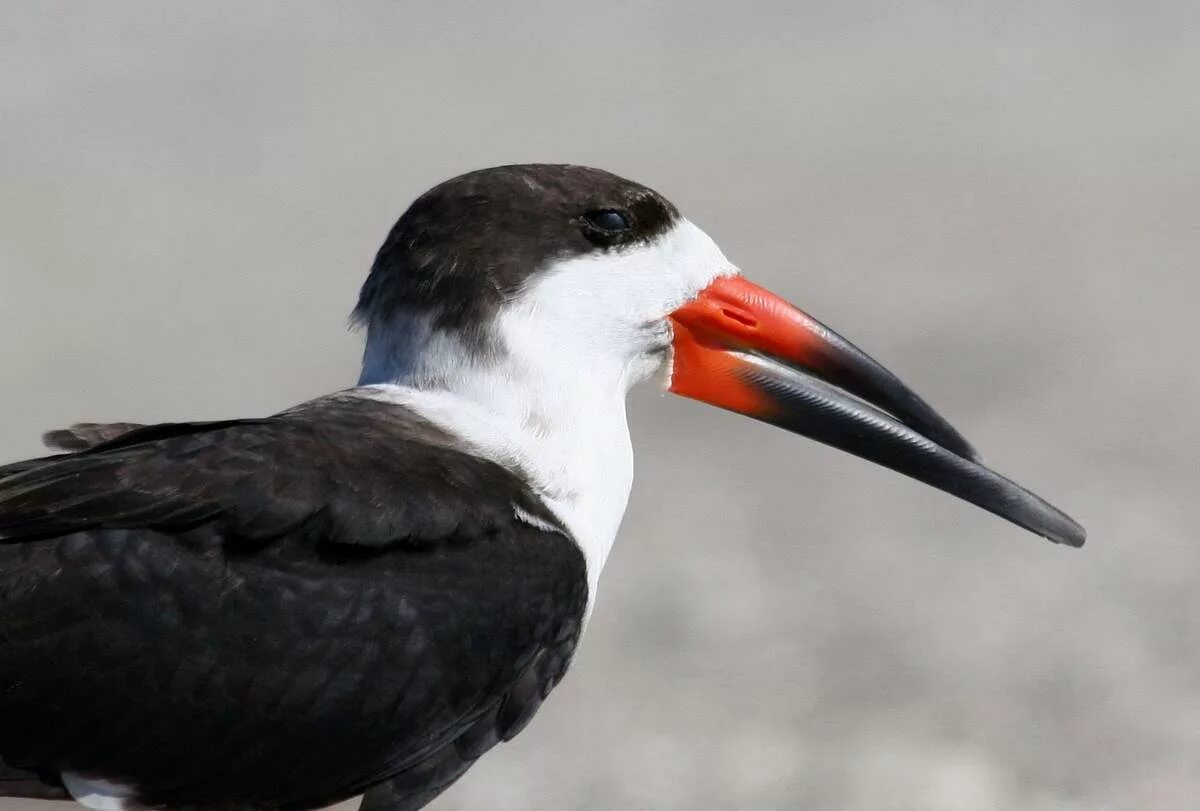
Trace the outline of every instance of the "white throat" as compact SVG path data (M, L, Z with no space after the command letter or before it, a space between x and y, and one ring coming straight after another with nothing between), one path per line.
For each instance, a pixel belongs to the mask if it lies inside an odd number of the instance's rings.
M568 529L586 557L589 582L589 614L599 578L623 517L633 480L633 455L626 417L625 396L632 385L654 373L667 359L671 335L666 316L718 277L737 272L705 233L685 219L655 243L619 252L565 260L536 274L533 283L498 313L493 330L501 345L495 357L481 358L467 351L454 337L432 329L416 314L374 346L368 343L360 385L364 394L404 404L467 443L474 451L528 477L531 486Z

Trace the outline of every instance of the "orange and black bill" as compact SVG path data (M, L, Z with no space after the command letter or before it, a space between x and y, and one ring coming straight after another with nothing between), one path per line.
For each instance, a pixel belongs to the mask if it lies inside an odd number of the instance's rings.
M976 452L952 426L890 372L839 335L774 294L738 276L721 277L673 314L674 354L669 391L741 413L867 459L966 500L1056 543L1080 547L1087 536L1083 527L1048 502L984 466Z

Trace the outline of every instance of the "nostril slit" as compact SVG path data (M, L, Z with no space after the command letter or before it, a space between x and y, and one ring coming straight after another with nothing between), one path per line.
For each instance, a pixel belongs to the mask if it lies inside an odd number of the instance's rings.
M722 313L728 318L750 327L756 326L756 320L750 315L742 311L723 308Z

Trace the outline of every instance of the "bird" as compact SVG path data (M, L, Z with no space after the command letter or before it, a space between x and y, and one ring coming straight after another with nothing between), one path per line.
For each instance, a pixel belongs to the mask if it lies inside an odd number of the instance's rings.
M947 492L1058 544L1082 546L1086 531L1063 511L987 467L961 433L887 369L821 322L745 277L709 236L657 191L603 170L569 164L523 164L479 169L444 181L417 198L389 231L361 289L352 319L366 334L358 383L266 417L157 424L82 423L44 435L50 454L0 466L0 796L69 799L96 810L166 809L277 810L317 808L362 795L362 811L413 811L430 803L491 748L520 734L567 671L596 603L599 580L631 492L634 462L624 400L633 384L657 377L667 391L744 415L846 451Z

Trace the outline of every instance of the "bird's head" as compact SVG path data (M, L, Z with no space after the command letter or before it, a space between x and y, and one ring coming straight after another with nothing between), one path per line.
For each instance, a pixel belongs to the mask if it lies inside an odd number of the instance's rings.
M574 398L622 398L630 385L662 369L669 391L741 413L853 453L951 493L1059 543L1082 545L1084 529L1050 504L983 466L974 450L953 427L899 379L844 338L774 294L745 279L708 236L654 190L597 169L570 165L513 165L472 172L444 182L417 199L390 232L363 287L354 317L368 330L362 384L399 382L419 389L454 388L469 380L542 390L541 397L528 397L530 410ZM543 414L528 421L534 431Z

